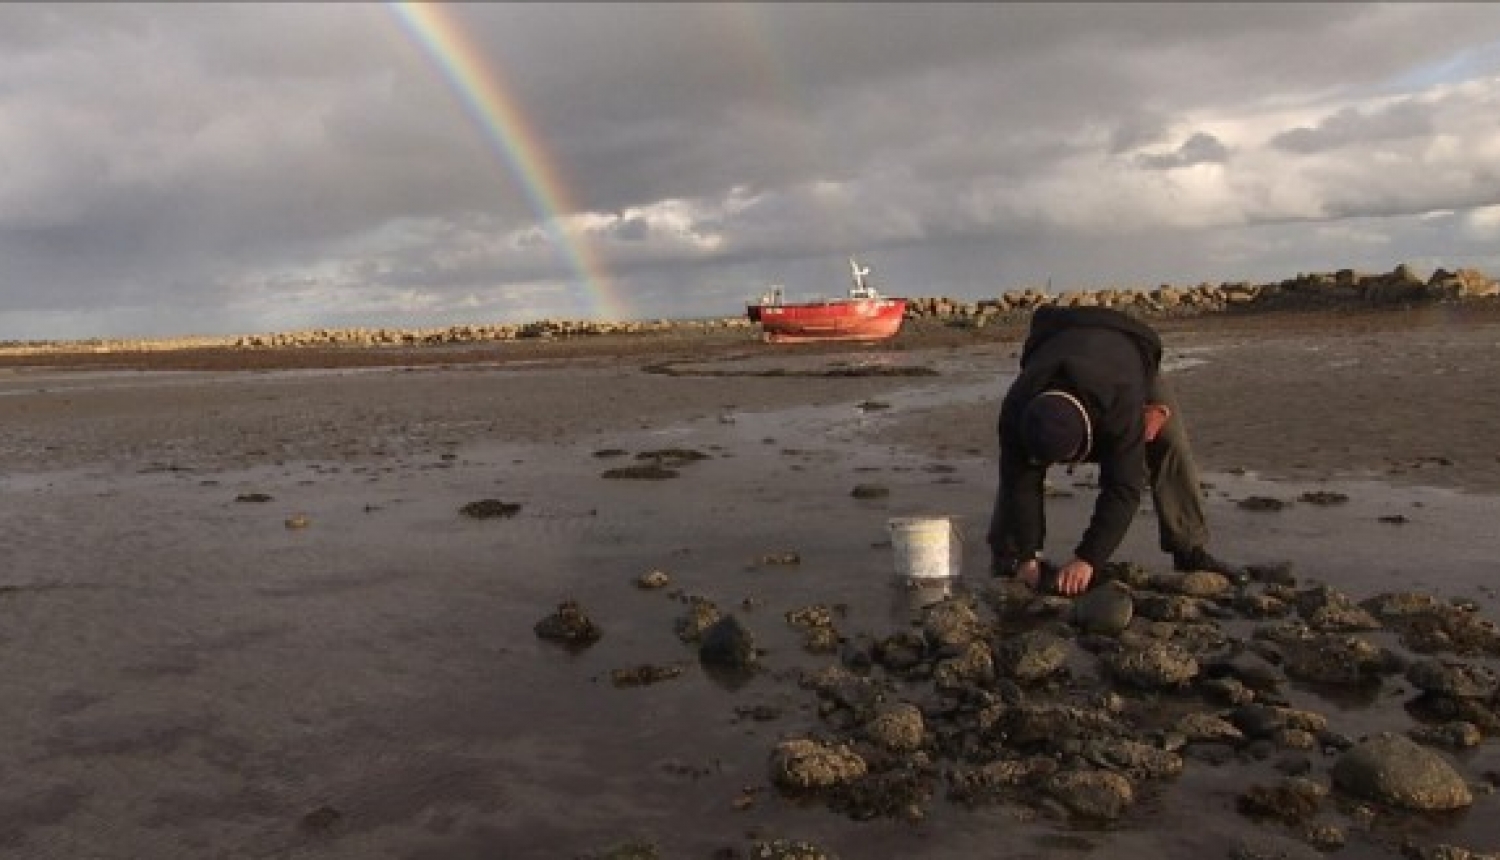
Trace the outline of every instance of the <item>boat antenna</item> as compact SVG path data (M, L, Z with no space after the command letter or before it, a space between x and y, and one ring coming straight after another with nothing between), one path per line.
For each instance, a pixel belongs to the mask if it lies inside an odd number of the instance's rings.
M871 271L868 266L860 267L852 255L849 259L853 279L856 287L862 290L866 288L866 283L865 278Z

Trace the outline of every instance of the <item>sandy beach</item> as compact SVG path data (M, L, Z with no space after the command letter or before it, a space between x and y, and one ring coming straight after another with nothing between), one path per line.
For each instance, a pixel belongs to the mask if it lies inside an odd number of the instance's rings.
M848 642L908 629L932 599L897 586L885 522L893 516L951 514L964 534L963 573L947 591L976 597L993 588L982 538L995 483L995 416L1024 334L1017 326L967 330L929 326L876 346L771 347L737 333L437 350L59 357L0 365L0 538L7 554L0 578L0 858L758 858L758 844L793 839L850 858L1320 856L1301 830L1241 814L1236 801L1248 785L1275 781L1288 751L1216 765L1189 757L1181 775L1145 785L1125 815L1102 824L1010 802L970 808L937 793L919 820L885 816L863 821L772 786L766 762L778 740L819 730L819 697L798 680L840 661L806 649L787 612L830 605ZM1500 619L1500 442L1500 305L1482 302L1400 310L1220 314L1160 322L1167 358L1206 480L1215 552L1247 564L1292 566L1304 588L1323 583L1357 598L1421 590ZM1466 811L1435 816L1362 809L1331 796L1316 819L1343 834L1343 856L1401 858L1404 846L1500 847L1500 754L1492 738L1448 755L1475 793ZM1351 738L1412 728L1412 687L1398 674L1351 698L1291 682L1280 693ZM763 653L754 676L726 678L706 670L673 629L692 596L707 598L748 625ZM1052 552L1064 554L1088 515L1090 470L1053 475ZM604 633L592 647L570 650L536 636L534 625L572 599ZM1142 511L1119 558L1165 571L1149 512ZM607 470L654 460L674 466L667 480L606 479ZM649 664L681 670L659 684L620 686L612 673ZM460 509L483 499L519 506L509 516L474 518ZM1333 751L1311 750L1308 777L1326 782ZM671 578L660 591L636 585L651 570ZM1309 503L1316 493L1344 495L1342 504Z

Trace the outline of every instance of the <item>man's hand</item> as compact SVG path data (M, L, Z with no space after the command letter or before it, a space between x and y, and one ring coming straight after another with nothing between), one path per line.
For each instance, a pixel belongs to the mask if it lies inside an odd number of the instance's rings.
M1032 559L1018 565L1016 574L1018 579L1032 589L1037 589L1040 580L1041 570L1040 560Z
M1154 442L1172 416L1172 410L1167 405L1148 403L1144 408L1144 421L1145 427L1144 438L1147 443Z
M1088 587L1093 577L1094 569L1091 563L1075 558L1057 572L1057 591L1064 596L1072 596L1083 593Z

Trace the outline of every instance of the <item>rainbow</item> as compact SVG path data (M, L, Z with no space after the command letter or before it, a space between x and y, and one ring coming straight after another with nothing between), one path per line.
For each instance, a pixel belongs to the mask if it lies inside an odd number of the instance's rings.
M398 22L437 69L469 115L478 124L491 148L497 153L519 181L540 223L586 290L594 318L619 322L630 318L612 280L585 238L573 234L561 223L564 216L579 211L559 171L521 107L505 86L499 67L490 63L466 36L456 19L442 5L430 3L386 2Z

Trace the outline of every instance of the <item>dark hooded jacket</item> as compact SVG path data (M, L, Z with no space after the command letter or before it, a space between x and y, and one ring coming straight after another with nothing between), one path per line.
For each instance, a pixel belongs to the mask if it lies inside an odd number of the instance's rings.
M1123 539L1137 511L1147 483L1143 408L1159 373L1162 350L1159 336L1142 321L1110 309L1041 307L1035 311L1021 356L1019 373L1004 398L999 416L1000 482L988 541L997 557L1025 560L1039 556L1045 537L1043 490L1047 466L1030 460L1021 437L1021 414L1032 398L1047 389L1061 389L1075 396L1085 407L1092 429L1091 445L1080 461L1099 464L1099 492L1089 524L1073 555L1098 567L1108 561Z

